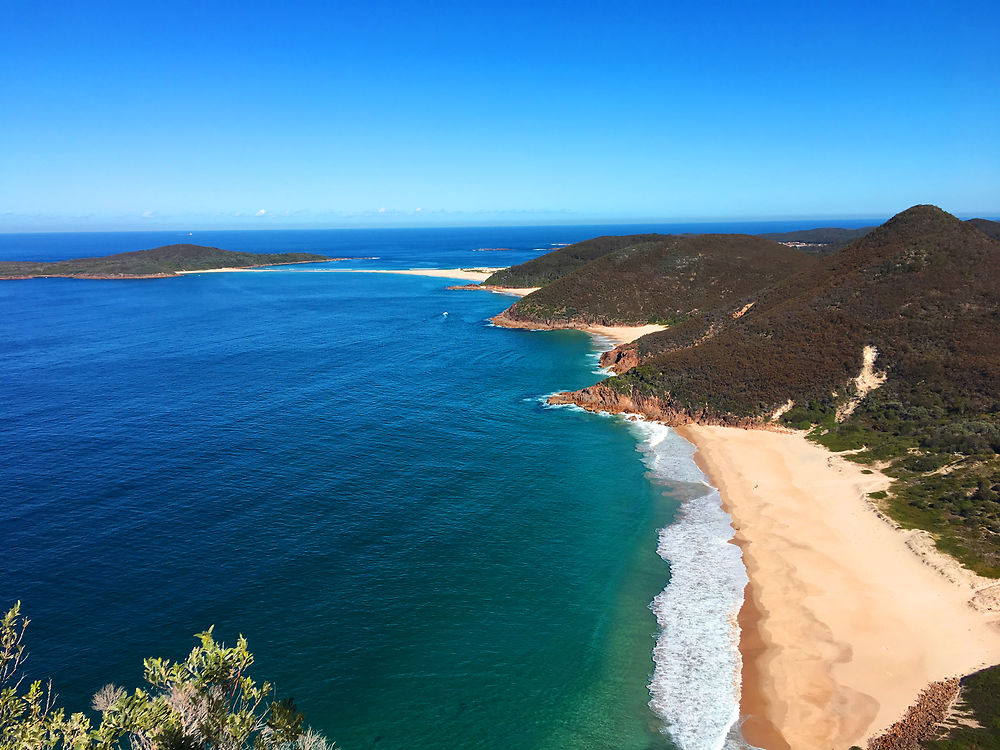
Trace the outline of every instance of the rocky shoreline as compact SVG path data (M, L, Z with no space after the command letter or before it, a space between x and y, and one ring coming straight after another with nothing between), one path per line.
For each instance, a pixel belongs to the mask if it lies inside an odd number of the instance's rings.
M618 375L623 374L638 364L640 358L637 346L633 343L618 346L612 349L602 353L600 360L600 367L608 369Z
M561 330L565 329L576 330L585 330L594 325L623 325L617 324L594 323L572 319L562 320L545 320L523 319L509 315L510 309L489 319L494 325L505 328L536 330Z
M732 415L718 415L706 407L693 410L672 405L657 397L644 395L635 390L627 395L601 383L577 391L557 393L549 397L548 404L571 404L595 412L639 414L648 419L672 426L679 426L691 424L788 432L792 431L762 417L739 417Z
M961 682L956 678L931 683L918 697L916 702L909 708L904 716L878 737L868 741L867 750L920 750L922 743L935 738L938 733L938 727L947 716L959 695Z

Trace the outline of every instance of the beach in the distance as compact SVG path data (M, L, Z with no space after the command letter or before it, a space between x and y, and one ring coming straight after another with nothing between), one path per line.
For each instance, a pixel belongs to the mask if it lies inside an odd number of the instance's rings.
M900 532L880 517L867 499L867 493L885 488L887 479L807 441L803 434L691 425L677 431L697 446L697 461L719 489L733 525L750 580L741 618L743 663L742 713L744 734L749 743L767 748L846 748L878 735L901 717L928 683L963 675L1000 661L1000 633L995 612L980 612L968 604L980 582L972 575L950 581L910 547L916 532Z
M298 269L293 272L300 273L351 273L411 275L464 280L475 282L483 282L502 267L492 267L490 268L430 268L392 269L358 269L324 268ZM284 268L236 267L226 267L187 271L176 271L180 274L229 273L236 272L271 273L284 271ZM289 263L281 265L300 265L293 263ZM322 261L309 261L313 263Z

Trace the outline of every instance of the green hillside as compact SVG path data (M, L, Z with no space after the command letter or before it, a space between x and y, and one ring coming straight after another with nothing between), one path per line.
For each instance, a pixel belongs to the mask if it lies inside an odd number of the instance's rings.
M763 421L791 398L796 406L783 417L785 423L800 427L815 425L814 438L835 449L862 448L854 460L888 463L887 472L899 478L886 507L899 521L935 531L941 546L984 574L1000 575L1000 385L1000 243L934 206L914 206L844 249L760 293L757 303L740 318L711 312L639 341L640 364L625 374L608 380L575 397L582 402L597 396L649 400L676 413L724 423ZM867 396L847 420L839 424L834 417L853 395L853 380L862 369L864 348L877 347L874 371L886 373L886 382Z
M570 274L602 256L632 247L645 246L661 241L696 236L692 235L639 234L620 236L602 236L563 247L526 262L497 272L488 279L484 284L518 288L545 286ZM816 246L803 248L804 252L821 255L831 253L844 247L851 242L871 232L875 228L870 226L857 229L830 227L779 233L765 233L758 237L780 243L789 242L807 243ZM971 219L967 222L992 237L1000 239L1000 223L983 219Z
M980 231L994 239L1000 240L1000 222L979 218L967 219L967 223L973 226Z
M663 238L666 235L652 234L621 236L603 236L566 246L521 264L496 272L484 284L517 288L537 287L546 285L570 273L598 257L619 249Z
M706 309L741 307L748 295L816 262L814 258L796 249L748 235L668 235L636 242L608 252L525 297L503 314L507 318L556 324L568 322L605 325L658 323L675 324L697 315Z
M20 261L0 262L0 278L23 278L53 276L89 278L124 278L169 276L178 271L192 271L222 268L239 268L294 263L321 262L331 260L325 256L307 253L276 253L268 254L228 251L217 248L185 244L177 244L146 250L121 253L101 257L85 258L47 263Z

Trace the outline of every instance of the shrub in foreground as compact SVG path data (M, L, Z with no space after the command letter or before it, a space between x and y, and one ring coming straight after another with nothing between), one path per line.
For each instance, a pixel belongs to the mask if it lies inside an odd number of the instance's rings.
M196 636L200 641L185 660L174 662L158 658L144 660L146 687L130 691L109 684L94 696L92 708L101 716L97 723L81 711L67 715L64 709L55 707L51 685L36 681L24 686L23 664L26 657L24 637L29 622L16 603L0 620L0 750L110 750L120 748L148 750L331 750L332 745L304 726L304 718L291 699L277 700L271 683L258 683L247 674L254 660L242 635L234 648L215 641L211 629Z

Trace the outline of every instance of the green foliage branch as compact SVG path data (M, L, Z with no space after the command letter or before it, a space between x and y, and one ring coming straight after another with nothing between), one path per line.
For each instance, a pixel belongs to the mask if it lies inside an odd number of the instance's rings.
M277 699L272 683L257 683L248 673L255 659L242 635L234 647L215 641L212 628L195 636L200 642L182 662L155 658L144 660L144 677L149 686L130 692L109 684L95 694L92 707L101 717L96 723L82 712L67 715L63 708L55 708L51 686L36 680L23 689L23 665L27 657L23 638L30 621L22 615L20 601L8 610L0 623L0 750L220 750L331 750L332 746L321 736L304 726L304 718L290 698Z

